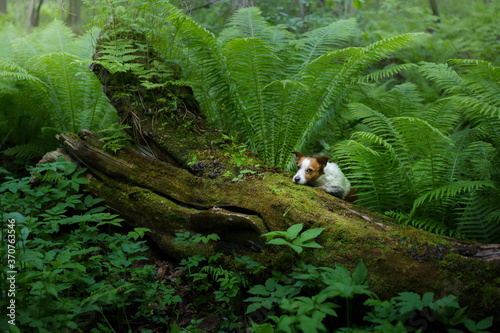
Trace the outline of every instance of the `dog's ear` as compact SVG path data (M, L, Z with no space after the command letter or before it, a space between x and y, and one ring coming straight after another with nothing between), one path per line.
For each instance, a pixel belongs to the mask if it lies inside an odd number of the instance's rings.
M291 153L295 154L296 156L296 163L298 163L300 159L304 157L305 156L301 153L297 151L292 151Z
M327 167L326 166L330 157L328 156L324 156L322 157L317 158L317 162L320 164L321 168Z

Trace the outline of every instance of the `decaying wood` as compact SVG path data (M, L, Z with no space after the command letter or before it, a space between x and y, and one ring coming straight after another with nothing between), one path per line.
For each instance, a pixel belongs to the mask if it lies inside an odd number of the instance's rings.
M104 198L106 205L118 213L131 225L150 228L152 238L166 254L179 259L198 253L211 250L211 246L185 247L174 242L175 233L186 231L205 234L218 233L222 239L217 246L227 253L246 253L270 269L285 270L290 269L291 255L288 250L264 245L260 235L271 230L283 230L300 222L307 228L325 228L318 241L324 249L307 251L304 260L320 266L332 266L338 262L352 268L362 259L369 270L368 285L382 297L391 297L402 291L433 292L440 297L450 293L457 294L462 305L469 305L470 312L479 317L494 315L499 319L500 299L500 266L497 246L481 247L474 244L435 235L414 228L397 225L384 217L329 195L320 189L292 184L291 174L266 167L256 156L250 157L262 166L257 167L253 164L236 167L231 159L232 153L224 153L232 143L203 119L198 107L188 107L195 104L189 87L175 87L147 91L115 77L97 64L94 69L100 78L106 92L124 122L132 125L131 136L135 137L137 144L152 152L148 157L129 146L114 154L104 150L97 136L88 131L58 135L62 147L61 154L76 160L88 169L86 174L90 184L85 188L96 197ZM168 98L167 91L181 90L188 102L179 104L179 109L166 114L160 112L166 104L152 103L151 95ZM242 168L253 170L254 174L247 174L238 181L232 181ZM117 93L118 89L135 89L127 95Z

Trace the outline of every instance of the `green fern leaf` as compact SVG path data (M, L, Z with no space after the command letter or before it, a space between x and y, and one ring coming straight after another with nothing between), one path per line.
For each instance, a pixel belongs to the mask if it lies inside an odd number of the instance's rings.
M473 192L470 196L464 197L461 201L461 205L457 210L458 217L457 228L461 233L484 243L496 243L500 242L500 208L498 205L500 198L497 191L493 191L487 188L482 190Z
M351 38L353 34L357 24L355 19L348 19L336 21L324 27L315 29L304 34L303 38L293 42L292 43L296 50L296 57L295 61L300 64L297 71L298 73L306 66L319 57L328 52L332 51L332 48L339 47Z
M490 181L458 181L456 182L450 183L428 192L422 195L416 199L414 203L413 208L410 213L411 217L415 214L416 210L427 201L438 200L444 198L448 198L456 196L459 194L470 192L476 189L479 189L483 187L488 187L495 188L494 182Z

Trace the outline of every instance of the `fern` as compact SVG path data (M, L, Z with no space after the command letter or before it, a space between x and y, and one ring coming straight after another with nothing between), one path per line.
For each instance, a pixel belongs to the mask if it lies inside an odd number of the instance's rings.
M484 243L496 243L500 242L500 208L498 205L500 198L498 189L488 188L472 192L470 196L463 198L460 202L461 206L456 211L458 218L457 229L459 232Z
M223 45L225 45L231 41L236 39L253 38L258 38L269 42L269 44L276 47L280 47L287 43L291 35L287 31L280 27L273 27L263 19L261 9L249 7L247 8L243 8L233 15L226 27L218 37L218 41Z
M186 80L199 83L192 88L204 112L217 125L237 135L271 164L288 168L292 163L291 150L305 150L315 142L314 133L327 133L332 137L341 137L352 132L350 139L336 144L333 151L359 194L360 203L383 212L391 211L409 224L445 234L460 234L481 239L497 239L485 233L495 231L498 213L488 200L483 208L476 196L491 192L497 198L499 179L500 114L499 71L497 67L482 61L453 60L445 64L428 63L389 65L383 69L369 73L370 68L391 56L423 34L405 34L382 39L364 47L343 47L353 34L356 24L353 20L340 20L297 37L266 22L257 8L245 8L236 13L218 38L166 1L160 0L151 3L151 10L145 11L133 2L120 7L123 16L112 8L102 7L136 30L143 32L161 55L174 58L181 63ZM377 86L370 82L415 69L442 90L443 96L435 101L424 100L416 84L406 83L391 87L393 80ZM122 61L107 60L128 67L125 57L133 55L131 47L123 49ZM475 210L487 221L483 229L472 218ZM147 23L143 28L138 22ZM332 129L343 133L332 133Z
M7 137L3 143L13 145L7 152L21 158L36 157L41 155L47 150L54 149L56 145L53 135L58 132L69 131L75 132L82 128L97 130L107 122L115 119L116 113L103 93L98 80L88 69L92 48L89 37L76 38L71 30L58 21L54 21L45 28L37 31L28 37L11 38L9 58L0 59L0 77L4 78L4 85L11 88L0 91L0 102L5 112L0 116L0 131ZM10 122L14 129L1 126L3 120ZM42 128L51 128L50 132L43 132ZM26 131L32 127L33 131Z
M175 36L175 47L181 46L190 59L185 64L191 80L202 80L202 85L194 88L196 95L208 117L220 126L239 135L245 141L269 163L278 166L289 166L293 160L289 151L305 149L313 140L311 133L323 129L331 119L336 117L336 111L347 96L348 88L363 76L366 69L409 43L418 34L408 34L386 39L364 48L337 49L352 36L356 24L354 20L337 21L325 27L311 31L298 40L280 27L272 27L262 17L258 8L245 8L236 13L218 39L176 8L164 2L156 2L167 14L165 20L169 22L171 34ZM406 68L402 66L379 76L383 77Z
M434 190L426 192L426 193L416 199L414 202L412 211L410 213L411 217L419 207L427 201L438 200L444 198L449 198L457 196L459 194L466 192L468 193L486 186L486 187L490 187L495 188L494 182L489 181L457 181L440 187Z
M316 29L305 33L303 37L296 41L291 42L297 52L295 53L296 57L295 62L301 65L298 69L299 72L306 66L324 54L330 52L333 47L340 47L351 38L357 23L354 19L347 19L334 22L325 27Z
M495 67L480 61L451 61L450 63L458 66L458 71L447 65L420 63L420 69L425 76L435 81L446 93L442 98L424 107L418 92L413 85L402 84L386 92L368 90L360 99L366 104L353 103L349 105L352 114L364 124L363 131L355 132L349 141L338 143L334 149L354 187L358 189L359 203L388 214L403 223L446 235L458 234L485 242L495 242L500 238L499 211L498 204L500 180L500 121L493 110L497 107L499 98L497 93L499 72ZM467 102L471 100L480 101L475 104Z
M393 218L401 224L408 225L428 231L442 235L453 236L459 234L455 229L451 228L444 224L440 221L431 217L425 216L420 216L416 217L406 213L402 212L388 211L384 214Z
M462 108L468 113L472 112L497 118L500 118L500 67L492 65L484 61L472 60L452 60L449 62L463 72L460 76L451 66L426 63L421 63L421 70L425 76L435 81L446 93L451 95L449 99Z
M15 156L22 160L30 160L37 157L44 155L50 148L50 146L37 143L28 143L14 146L7 149L2 152L8 156ZM50 140L48 143L52 143Z

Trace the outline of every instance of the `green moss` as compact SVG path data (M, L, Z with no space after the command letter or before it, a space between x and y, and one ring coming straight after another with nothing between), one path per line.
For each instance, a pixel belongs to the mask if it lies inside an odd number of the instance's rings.
M457 295L460 303L469 305L468 314L474 318L484 318L488 316L494 315L496 325L500 325L500 263L494 262L490 263L475 259L469 258L465 258L456 253L450 253L440 263L439 267L448 280L456 281L455 283L446 285L446 292Z

